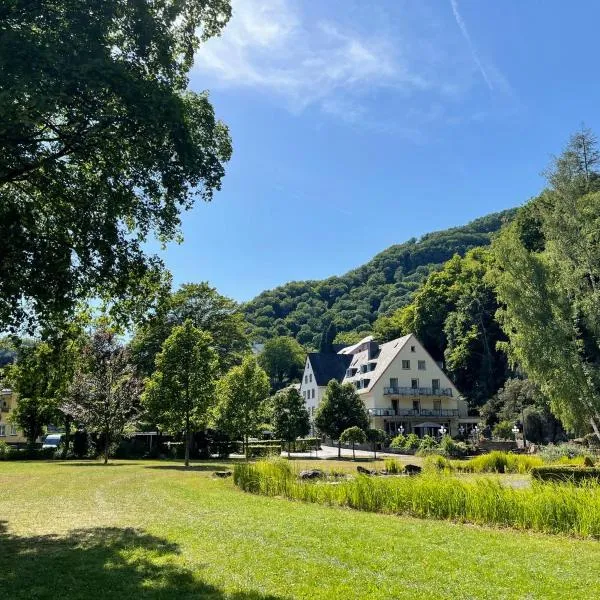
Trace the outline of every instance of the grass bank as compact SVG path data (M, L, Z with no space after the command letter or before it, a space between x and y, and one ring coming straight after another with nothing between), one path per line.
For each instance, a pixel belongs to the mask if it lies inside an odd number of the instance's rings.
M502 485L498 478L459 479L449 475L427 474L416 477L379 477L359 476L349 479L308 482L299 479L295 468L285 460L276 460L235 466L234 481L243 490L268 496L280 496L312 503L347 507L363 511L389 514L408 515L420 518L453 520L482 525L488 525L600 539L600 485L578 487L571 485L534 483L529 489L517 489Z
M213 479L212 471L232 467L229 462L197 462L187 471L179 463L118 461L105 467L96 462L0 463L0 589L10 600L51 599L116 599L291 600L377 600L427 598L525 599L591 598L600 596L597 566L600 561L599 542L461 525L447 522L345 510L243 493L228 480Z

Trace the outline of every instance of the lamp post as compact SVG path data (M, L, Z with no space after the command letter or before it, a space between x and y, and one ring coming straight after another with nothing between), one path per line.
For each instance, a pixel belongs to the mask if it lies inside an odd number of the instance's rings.
M479 428L478 425L475 425L472 431L473 441L474 444L476 444L478 439L479 432Z
M461 425L458 430L459 432L460 437L462 438L465 432L465 429L463 425Z
M401 424L398 430L401 436L402 435L404 434L404 428Z
M440 439L444 439L443 438L447 432L448 431L443 424L442 424L440 428L439 429Z

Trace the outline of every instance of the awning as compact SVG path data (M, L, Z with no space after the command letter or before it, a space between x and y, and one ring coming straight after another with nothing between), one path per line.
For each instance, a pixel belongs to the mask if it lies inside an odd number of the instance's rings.
M427 422L419 424L415 425L414 424L414 428L438 428L442 427L442 424L438 423L428 422Z

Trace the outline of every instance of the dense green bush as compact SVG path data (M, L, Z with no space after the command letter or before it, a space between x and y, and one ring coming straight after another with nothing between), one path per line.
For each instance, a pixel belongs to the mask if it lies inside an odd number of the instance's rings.
M562 483L580 484L584 482L588 482L600 483L600 468L596 467L585 467L562 465L553 465L549 466L536 467L531 470L531 475L533 479L540 481L548 481Z
M539 454L544 461L549 463L556 462L562 459L571 459L579 457L583 458L586 456L591 456L590 452L586 447L571 443L565 443L557 445L550 444L541 448Z
M443 456L453 458L461 458L467 455L469 448L466 443L454 440L449 436L447 435L442 438L438 448L439 453Z
M4 440L0 440L0 460L6 460L8 457L10 451L10 447L9 446Z
M9 446L7 451L5 451L5 455L3 460L17 461L18 460L46 460L55 458L56 448L50 448L43 449L39 448L23 448L21 449L13 448Z
M406 438L403 434L399 434L393 438L390 443L390 448L399 449L403 449L405 446Z
M437 447L437 443L435 439L431 436L427 435L425 435L420 441L418 449L420 450L418 451L433 449Z
M577 486L566 484L537 483L528 489L517 489L504 485L496 478L459 479L438 473L416 477L372 477L360 475L354 478L338 481L335 486L327 482L309 482L298 479L296 472L289 463L281 465L281 461L264 461L260 463L236 465L234 469L234 482L242 489L249 492L335 506L343 506L360 510L390 514L404 514L421 518L448 519L484 525L493 525L551 533L559 533L585 537L600 538L600 485Z
M415 450L419 448L421 441L419 437L413 433L409 433L406 437L404 444L404 448L410 450Z
M78 430L74 432L72 440L72 449L74 456L81 459L87 456L89 451L89 437L87 431L83 430Z
M248 446L247 451L247 458L262 458L274 456L279 456L282 451L282 445L266 444L260 443L262 444L253 444Z
M514 425L512 422L505 420L496 424L493 429L493 436L501 440L514 440L515 436L512 430Z

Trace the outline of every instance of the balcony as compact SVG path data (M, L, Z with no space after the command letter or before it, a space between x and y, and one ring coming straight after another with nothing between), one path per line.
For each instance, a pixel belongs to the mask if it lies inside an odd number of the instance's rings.
M459 413L458 409L398 409L397 411L391 408L373 408L368 410L369 416L380 417L397 416L404 417L457 417Z
M416 388L408 387L384 387L384 395L414 396L439 396L452 397L452 388L434 388L420 387Z
M8 406L3 406L1 407L0 408L0 412L7 413L11 410L10 409Z

